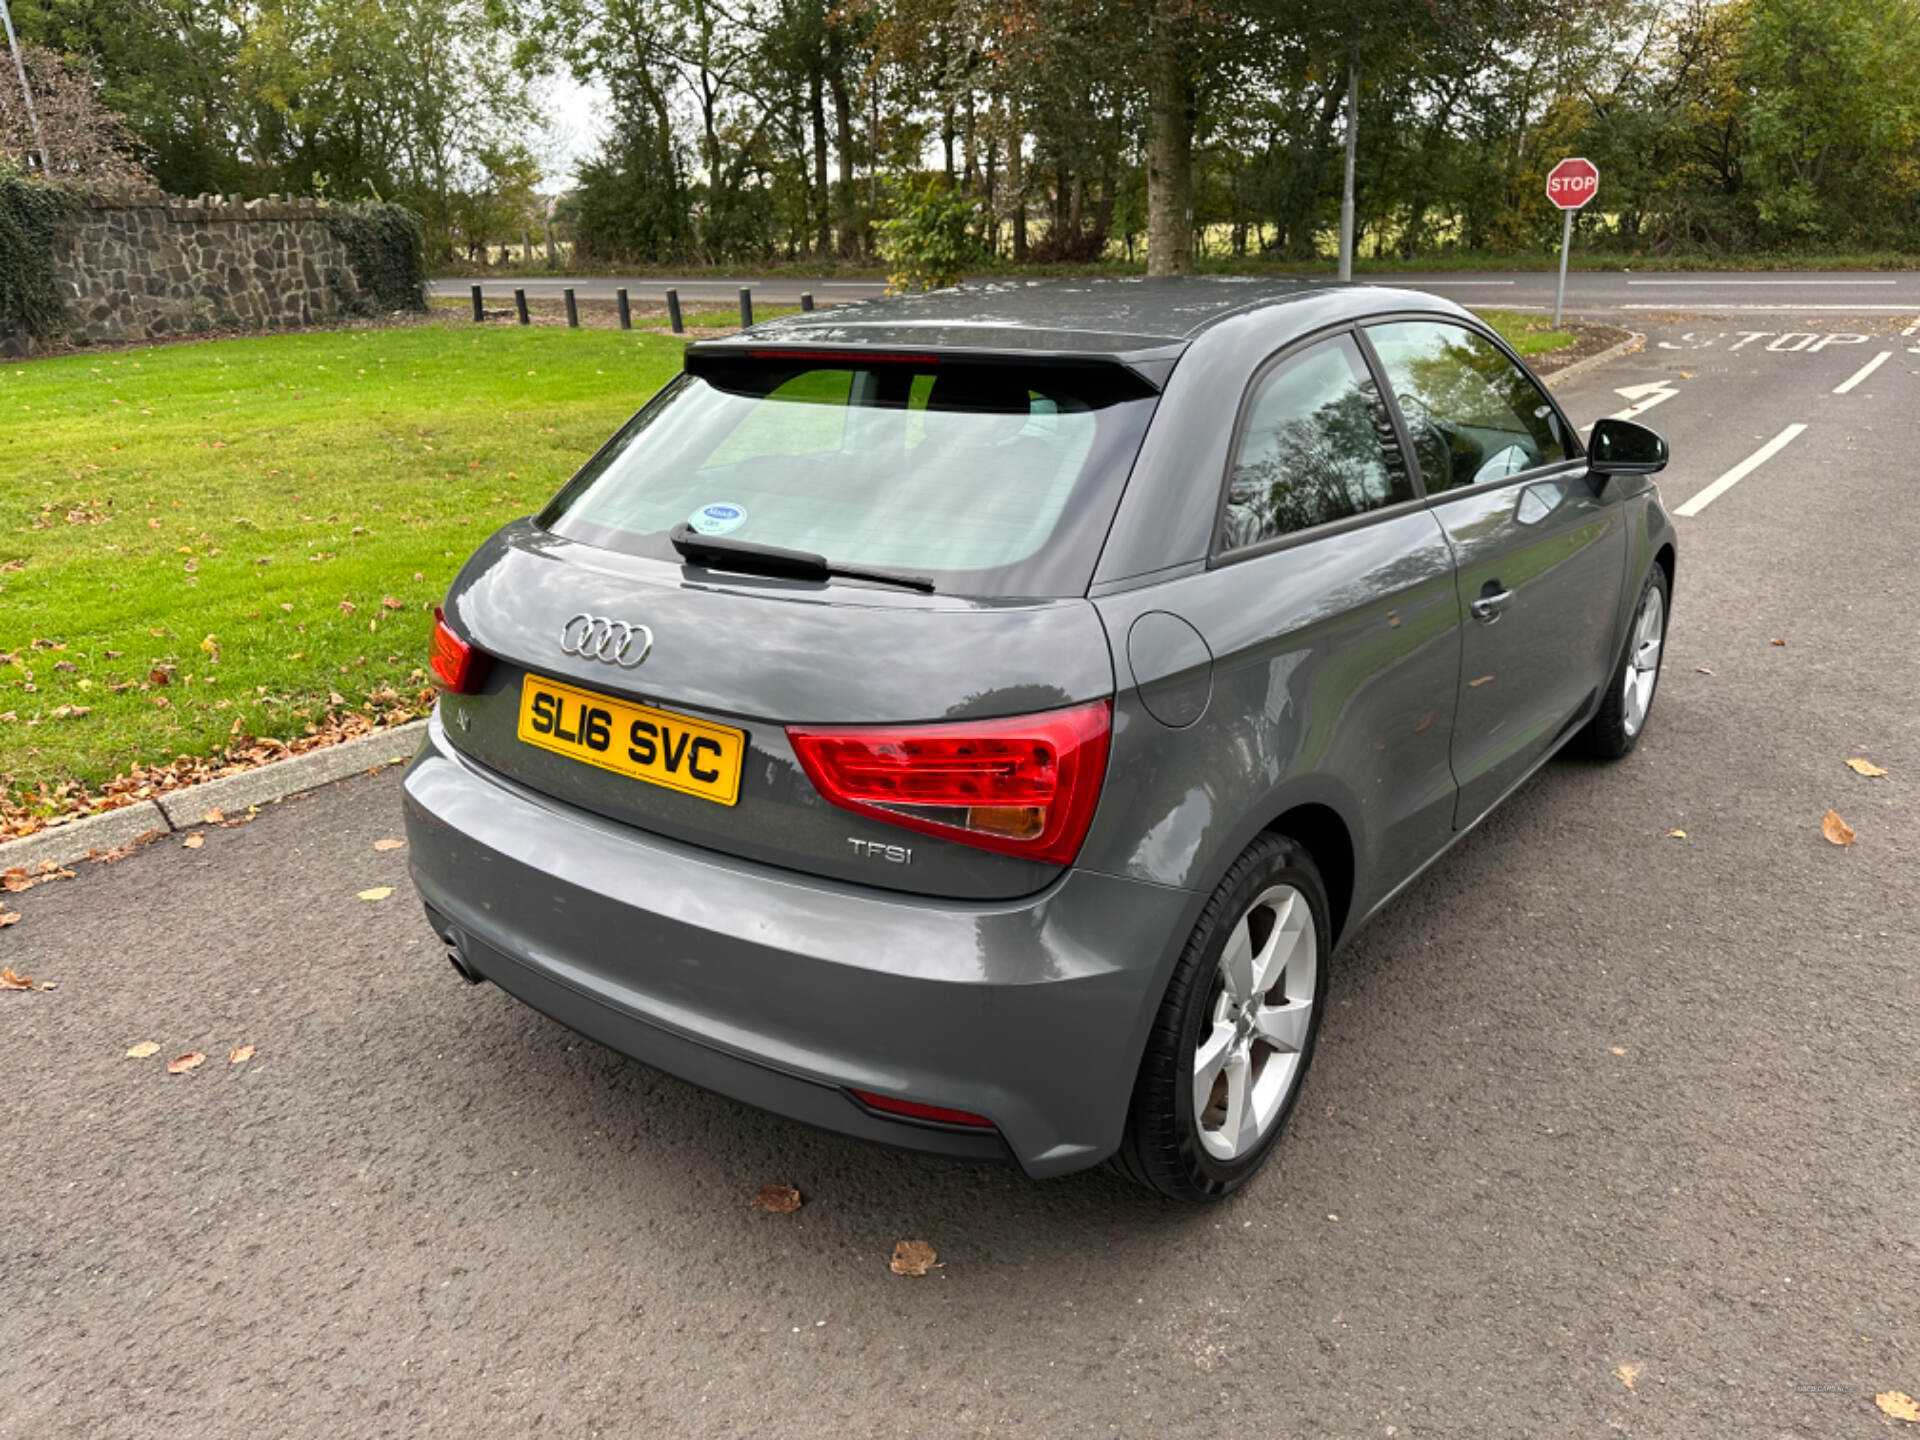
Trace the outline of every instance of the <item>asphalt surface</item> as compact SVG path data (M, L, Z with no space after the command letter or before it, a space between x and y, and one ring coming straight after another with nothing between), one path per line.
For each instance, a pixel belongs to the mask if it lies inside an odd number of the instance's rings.
M1570 273L1565 303L1570 312L1630 317L1680 309L1692 311L1708 307L1728 314L1806 310L1811 316L1920 314L1920 271L1744 274L1723 272ZM509 301L515 288L525 288L530 298L556 300L570 286L581 299L612 300L618 288L627 288L633 300L661 301L667 288L676 288L684 305L733 305L742 286L761 304L796 304L804 291L822 305L878 297L886 291L884 281L753 277L642 277L489 278L480 282L489 303ZM1430 291L1478 308L1551 309L1557 277L1549 272L1506 273L1361 275L1362 283ZM435 296L467 296L473 279L431 280L430 289ZM1310 283L1331 284L1329 277L1314 276Z
M1103 1171L1051 1182L874 1149L752 1112L600 1050L502 995L455 982L406 885L393 773L342 783L186 848L177 839L9 899L24 919L0 933L0 961L58 988L1 995L0 1436L553 1434L631 1436L1847 1436L1900 1432L1870 1397L1920 1387L1914 1120L1920 1109L1915 553L1920 553L1920 357L1906 317L1789 315L1763 328L1742 318L1654 322L1646 349L1575 381L1568 398L1582 422L1627 406L1620 387L1671 391L1645 415L1673 441L1668 503L1692 498L1794 424L1807 427L1683 527L1668 664L1643 746L1617 767L1557 760L1436 866L1337 959L1317 1064L1277 1163L1215 1210L1164 1207ZM946 1264L921 1280L888 1273L896 1240L932 1243ZM787 1217L748 1208L763 1183L797 1184L807 1203ZM1850 851L1820 837L1829 806L1858 830ZM193 1049L209 1063L170 1077L166 1058ZM1883 350L1890 357L1845 395L1831 393ZM1857 755L1891 772L1868 780L1843 765Z

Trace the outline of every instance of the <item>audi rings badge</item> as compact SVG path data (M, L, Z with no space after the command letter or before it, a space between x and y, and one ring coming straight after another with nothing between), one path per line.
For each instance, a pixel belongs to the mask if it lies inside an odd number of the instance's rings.
M568 619L561 630L560 646L563 653L631 669L636 667L646 659L654 643L653 633L648 626L620 621L580 612Z

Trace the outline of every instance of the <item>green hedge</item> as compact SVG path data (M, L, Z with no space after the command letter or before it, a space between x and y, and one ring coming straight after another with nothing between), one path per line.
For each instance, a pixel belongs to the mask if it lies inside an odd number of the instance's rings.
M358 289L357 293L339 274L328 277L349 313L371 314L403 310L424 311L426 274L422 228L418 217L405 206L379 201L329 207L327 226L344 245Z
M60 189L45 183L26 180L17 174L0 171L0 338L45 340L63 331L67 317L52 265L52 244L72 219L72 203Z

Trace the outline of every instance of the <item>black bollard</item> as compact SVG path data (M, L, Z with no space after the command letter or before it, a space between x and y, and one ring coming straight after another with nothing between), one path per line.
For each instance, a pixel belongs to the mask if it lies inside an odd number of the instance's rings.
M485 317L482 290L482 285L474 284L471 288L472 315L475 322L483 322Z
M564 290L565 307L569 328L579 328L579 323L575 292L573 288L569 287Z
M525 288L516 288L514 294L518 317L518 323L523 326L530 325L530 318L526 296Z
M626 288L618 288L617 293L617 303L619 323L619 327L624 330L631 329L631 316L628 292Z
M800 296L800 307L802 311L810 313L814 310L814 300L813 295L809 292L802 292Z
M753 323L752 303L750 287L741 287L739 291L739 311L741 328L751 327Z
M672 333L683 334L685 330L677 290L669 288L665 293Z

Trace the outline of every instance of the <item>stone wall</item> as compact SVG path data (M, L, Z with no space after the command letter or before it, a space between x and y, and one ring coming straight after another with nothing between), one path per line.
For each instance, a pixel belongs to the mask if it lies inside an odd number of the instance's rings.
M125 343L216 329L279 329L323 323L372 309L371 297L356 278L344 244L329 228L327 202L271 196L242 204L237 196L172 197L151 193L88 196L54 253L54 267L66 305L68 336L81 343Z

